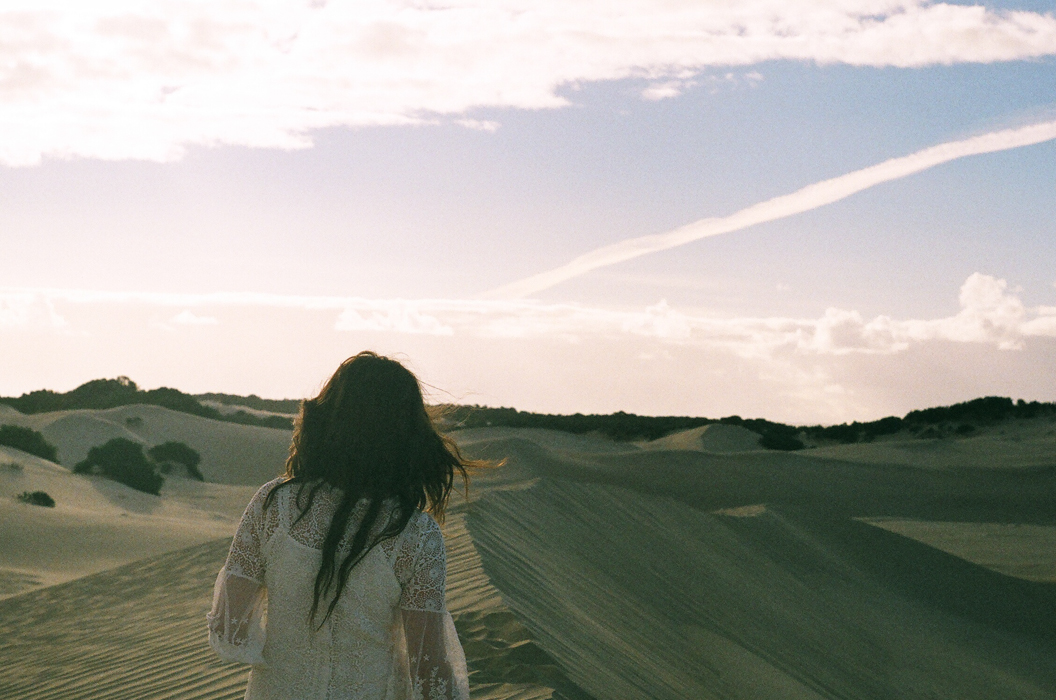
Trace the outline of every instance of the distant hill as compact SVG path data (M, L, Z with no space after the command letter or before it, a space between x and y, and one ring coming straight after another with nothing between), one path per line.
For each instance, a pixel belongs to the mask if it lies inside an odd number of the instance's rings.
M599 433L616 440L654 440L672 433L715 423L741 426L761 435L760 446L771 449L792 450L804 448L805 442L846 444L872 441L878 437L907 431L920 438L938 438L954 435L965 436L1003 421L1056 415L1056 403L1030 402L1003 397L985 397L953 405L911 411L903 417L892 416L869 422L855 422L829 426L794 426L757 418L745 419L735 415L718 419L680 416L641 416L629 413L556 415L522 412L512 408L493 408L478 406L440 406L442 424L449 429L490 427L542 428L580 434Z
M212 407L204 405L195 397L174 389L165 387L149 390L142 390L128 377L121 376L115 379L99 379L90 381L68 392L56 392L49 390L40 390L27 393L17 397L0 397L0 404L5 404L24 414L33 414L67 410L90 409L107 409L136 404L154 405L189 414L220 421L271 428L290 429L292 425L291 419L280 416L257 416L244 411L237 411L225 414Z
M759 418L746 419L736 415L720 418L681 416L643 416L620 411L612 414L546 414L520 411L514 408L455 405L435 406L441 427L448 430L488 427L539 428L578 434L595 433L620 441L652 441L673 433L716 423L740 426L761 435L760 446L770 449L795 450L812 444L868 442L882 436L906 432L922 439L971 435L980 429L1005 421L1056 415L1056 403L1017 400L1005 397L985 397L951 405L911 411L903 417L891 416L868 422L855 422L829 426L794 426ZM25 414L78 409L105 409L134 404L154 405L219 421L290 430L293 416L299 411L300 399L265 399L255 395L243 396L219 393L190 395L171 388L142 390L126 376L113 379L92 380L66 393L39 390L13 398L0 397L0 404L6 404ZM248 409L223 412L203 401ZM249 411L277 414L263 415Z
M202 393L193 396L200 401L210 401L229 406L237 406L275 413L294 415L299 412L301 399L264 399L254 394L243 396L220 393Z

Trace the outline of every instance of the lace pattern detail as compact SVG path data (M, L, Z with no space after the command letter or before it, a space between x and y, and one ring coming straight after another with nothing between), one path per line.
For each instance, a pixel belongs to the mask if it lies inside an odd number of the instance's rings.
M343 496L339 490L323 486L317 489L311 507L301 518L297 518L308 504L310 485L299 484L279 491L275 500L279 505L280 517L291 538L303 545L313 549L322 550L331 522ZM338 553L348 552L355 532L367 513L369 501L363 499L354 505L349 517L348 528L338 545ZM383 503L371 532L371 539L380 534L397 514L394 499ZM395 547L395 538L389 538L379 543L390 558ZM281 479L273 483L282 483Z
M263 554L264 545L278 527L279 521L278 509L270 508L265 512L263 505L267 496L281 480L275 480L266 484L259 489L246 507L231 545L225 568L229 574L239 576L263 585L265 573L265 564Z
M403 590L400 602L400 609L439 612L445 611L446 552L440 527L430 515L419 512L412 518L400 539L394 562L394 570Z

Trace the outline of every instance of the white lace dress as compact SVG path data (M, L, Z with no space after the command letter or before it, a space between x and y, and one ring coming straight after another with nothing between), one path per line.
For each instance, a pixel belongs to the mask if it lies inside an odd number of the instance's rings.
M469 696L465 658L445 602L446 555L441 530L431 516L416 511L400 536L383 541L353 568L333 614L316 630L329 602L322 602L314 626L308 620L323 542L340 493L323 487L309 512L294 525L296 486L279 489L267 510L262 507L267 495L282 479L265 484L248 504L215 587L212 609L208 616L210 646L225 660L252 664L246 700L466 700ZM365 514L366 501L358 503L350 520L350 534ZM377 528L382 529L388 516L383 509ZM338 550L349 545L349 535Z

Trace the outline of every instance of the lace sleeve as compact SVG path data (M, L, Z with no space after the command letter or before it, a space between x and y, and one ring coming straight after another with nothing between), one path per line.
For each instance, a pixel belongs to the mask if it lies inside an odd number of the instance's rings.
M209 643L223 660L252 664L264 664L263 653L266 619L266 589L264 582L266 568L263 548L277 521L277 506L273 503L266 513L263 508L264 499L277 482L269 482L256 493L244 512L231 545L227 559L217 578L214 590L212 609L208 615Z
M400 604L406 655L406 667L412 700L469 700L468 675L464 654L452 619L445 606L446 554L441 529L430 516L419 513L407 528L397 560L396 570L403 589Z
M400 609L439 612L445 611L446 552L440 527L431 516L419 513L408 525L396 564L397 576L400 580L402 591L400 602Z
M401 611L406 643L411 700L469 700L468 673L465 658L452 618L448 612L405 610Z

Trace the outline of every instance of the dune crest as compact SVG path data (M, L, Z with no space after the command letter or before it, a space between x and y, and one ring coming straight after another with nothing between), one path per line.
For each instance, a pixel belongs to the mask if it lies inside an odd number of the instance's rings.
M733 453L764 449L758 444L762 436L741 426L716 423L675 433L643 444L643 449L682 450L691 450L716 453Z

